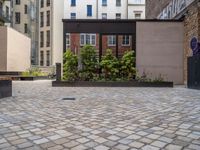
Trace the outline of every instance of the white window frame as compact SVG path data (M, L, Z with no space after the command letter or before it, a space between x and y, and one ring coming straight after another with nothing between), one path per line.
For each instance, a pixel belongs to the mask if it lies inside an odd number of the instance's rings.
M107 37L107 42L108 46L116 46L116 36L114 35L110 35L108 36Z
M71 44L71 42L70 33L66 33L66 48L69 49Z
M96 46L96 34L89 34L81 33L80 36L80 46L83 46L88 44L92 46ZM87 43L87 41L86 37L89 36L89 43ZM83 40L82 38L83 36Z
M129 35L123 35L122 40L122 46L130 46L131 36ZM124 37L129 37L129 43L128 44L124 44L123 41L124 41Z
M107 13L102 13L102 19L108 19L107 18ZM105 15L105 18L104 17Z
M119 19L120 21L121 17L121 13L116 13L116 19ZM118 17L118 15L119 15L119 16Z

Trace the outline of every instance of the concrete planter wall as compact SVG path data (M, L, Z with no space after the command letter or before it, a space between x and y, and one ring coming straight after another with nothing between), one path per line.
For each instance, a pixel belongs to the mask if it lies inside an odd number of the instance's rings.
M83 81L72 82L64 81L52 81L52 86L55 87L173 87L173 82L139 82L135 81L119 82L99 82Z
M0 80L0 98L11 97L12 95L12 81L10 80Z

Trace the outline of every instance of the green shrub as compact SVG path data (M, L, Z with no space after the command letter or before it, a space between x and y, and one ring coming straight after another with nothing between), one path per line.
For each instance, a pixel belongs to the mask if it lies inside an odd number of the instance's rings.
M27 77L32 76L36 77L41 76L47 76L48 74L47 73L43 73L39 68L35 67L34 68L30 68L30 69L24 72L22 72L22 76Z
M79 75L81 79L82 80L86 81L93 80L97 75L98 63L96 55L96 50L93 46L89 45L85 45L81 50L81 58L82 68L79 73Z
M134 78L133 77L136 75L135 62L135 55L134 51L126 51L123 56L121 60L121 76L126 79L130 80Z
M71 50L67 50L64 54L64 58L62 59L64 59L63 70L63 79L69 81L73 81L77 80L78 76L78 59L76 55L71 52Z
M101 62L100 63L100 67L101 65L103 75L106 80L116 80L119 75L119 69L120 65L118 64L120 64L117 58L113 55L112 50L108 49L106 52L106 53L102 58Z

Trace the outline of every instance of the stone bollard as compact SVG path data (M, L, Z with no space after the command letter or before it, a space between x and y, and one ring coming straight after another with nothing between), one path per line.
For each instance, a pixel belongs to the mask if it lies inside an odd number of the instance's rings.
M56 63L56 81L61 81L61 63Z

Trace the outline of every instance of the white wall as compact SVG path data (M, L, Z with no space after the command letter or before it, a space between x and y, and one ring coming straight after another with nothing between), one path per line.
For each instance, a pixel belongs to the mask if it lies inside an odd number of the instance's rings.
M71 13L76 13L76 18L79 19L96 19L96 7L97 3L96 5L96 0L83 0L85 1L76 0L76 6L71 6L71 1L69 0L65 0L64 3L64 18L66 19L70 19L71 17ZM87 5L92 5L92 17L87 17Z
M121 13L121 19L135 19L131 16L135 16L133 15L132 15L134 11L141 11L142 13L142 18L145 18L145 0L141 0L142 4L135 4L135 1L133 0L121 0L121 6L116 6L116 0L107 0L107 6L102 6L102 0L84 0L84 4L82 1L78 0L76 0L76 6L71 6L71 1L69 0L65 0L64 3L64 18L66 19L70 19L71 17L71 13L76 13L76 19L102 19L102 13L107 13L107 19L116 19L116 13ZM92 17L87 17L87 5L92 5L93 9L92 7L93 14L92 12ZM98 18L97 16L98 13Z
M64 0L54 0L53 3L53 10L51 14L53 15L52 19L52 36L51 34L52 42L52 64L55 65L58 61L58 63L62 63L63 53L63 25L62 20L64 17Z
M107 0L107 6L102 6L102 0L99 0L98 7L99 5L98 10L98 19L102 19L102 13L107 13L107 18L110 19L116 19L116 13L121 13L121 17L122 19L126 19L127 17L127 2L126 0L122 0L121 2L121 6L116 6L116 0Z
M7 71L17 71L19 72L24 71L30 68L31 54L31 42L30 38L29 38L22 34L11 28L7 27Z
M30 38L29 38L15 30L11 28L3 26L1 26L0 29L0 71L14 71L21 72L27 70L29 67L30 69L30 58L31 42Z

